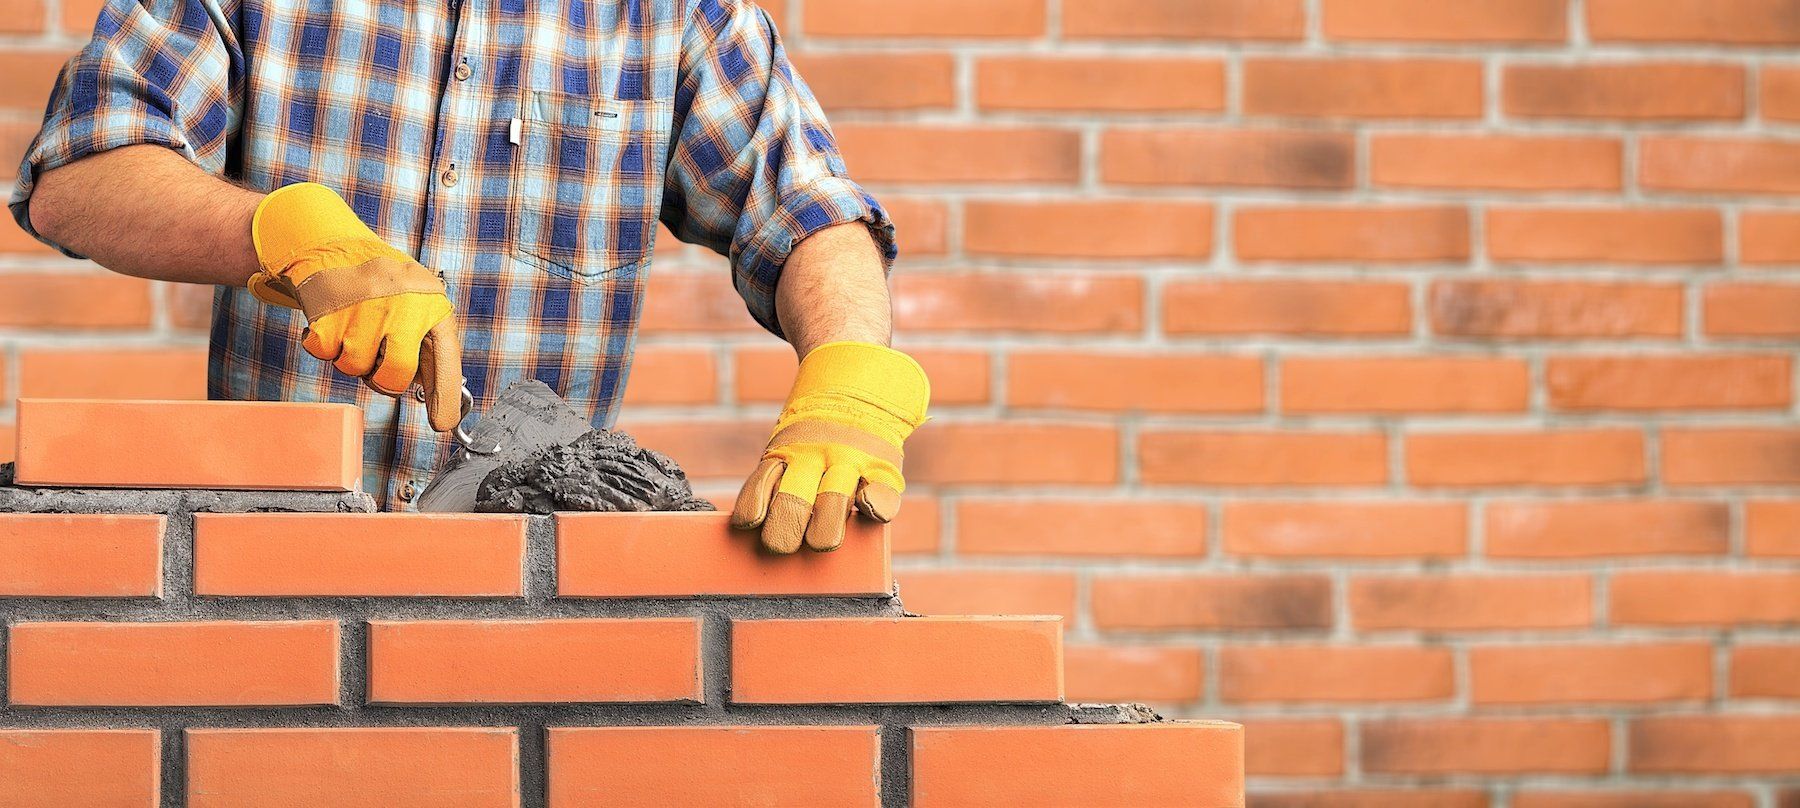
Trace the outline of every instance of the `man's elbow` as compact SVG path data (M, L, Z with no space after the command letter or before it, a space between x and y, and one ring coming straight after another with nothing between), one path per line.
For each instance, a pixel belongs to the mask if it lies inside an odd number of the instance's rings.
M66 234L61 231L67 227L69 199L66 177L59 174L60 168L42 174L35 186L27 204L27 215L32 229L40 236L51 241L61 243Z

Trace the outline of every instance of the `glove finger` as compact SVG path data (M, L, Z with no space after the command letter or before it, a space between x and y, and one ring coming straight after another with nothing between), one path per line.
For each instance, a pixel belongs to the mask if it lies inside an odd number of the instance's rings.
M901 502L901 493L891 486L884 483L865 481L858 490L856 496L857 507L863 514L876 521L884 523L891 522L898 514Z
M320 318L306 327L302 340L302 348L320 361L333 362L341 355L343 348L343 317L337 312Z
M767 517L770 503L785 466L779 458L764 458L746 480L740 491L730 517L731 527L739 529L753 529L762 525Z
M824 471L822 459L812 455L800 454L789 458L787 468L782 475L762 528L762 544L772 552L787 554L795 553L802 544L805 530L812 514L813 504Z
M381 348L382 334L374 328L366 325L359 320L350 323L343 333L340 352L333 363L336 368L345 375L360 378L368 376L373 370Z
M365 381L369 386L379 392L392 396L402 396L411 385L419 370L420 357L425 337L423 333L401 333L390 334L385 340L374 369Z
M858 468L847 464L838 464L828 468L822 479L820 489L813 502L812 514L804 537L806 546L815 551L825 552L837 549L843 542L850 513L851 501L859 481Z
M441 319L426 335L421 345L419 379L425 391L428 419L433 429L442 432L453 430L463 419L460 394L463 384L463 370L459 335L453 314Z

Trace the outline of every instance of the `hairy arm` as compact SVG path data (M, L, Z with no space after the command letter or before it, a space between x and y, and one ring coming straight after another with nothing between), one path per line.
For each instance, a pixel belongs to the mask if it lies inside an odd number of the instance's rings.
M32 226L41 234L107 268L128 275L164 281L241 286L259 267L251 236L251 218L263 195L246 190L214 177L169 148L153 145L134 145L94 154L43 173L28 207Z
M891 306L882 259L865 223L855 222L824 228L801 241L789 255L776 290L776 307L784 334L801 358L823 343L848 340L888 345L891 337Z

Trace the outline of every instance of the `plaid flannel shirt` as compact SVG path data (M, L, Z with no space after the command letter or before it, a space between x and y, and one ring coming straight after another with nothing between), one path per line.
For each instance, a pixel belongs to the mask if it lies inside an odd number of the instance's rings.
M773 292L792 245L822 227L861 220L869 224L889 263L894 255L892 224L877 202L848 178L821 109L790 63L768 16L747 0L106 0L90 43L65 66L50 100L43 129L27 153L10 207L26 230L34 180L43 172L93 153L133 144L156 144L176 150L207 171L263 192L306 180L331 186L383 238L444 275L462 327L465 376L482 412L505 385L528 376L544 381L603 427L614 422L627 377L657 220L679 238L729 255L735 285L756 319L779 336ZM428 427L420 401L379 396L298 348L304 319L295 311L262 305L242 288L220 287L214 299L208 391L212 398L352 402L366 413L364 487L389 509L405 509L453 445Z

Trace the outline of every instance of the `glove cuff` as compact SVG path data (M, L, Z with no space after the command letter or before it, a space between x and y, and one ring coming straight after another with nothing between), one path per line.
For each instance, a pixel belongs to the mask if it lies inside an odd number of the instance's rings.
M809 352L800 364L788 402L777 425L778 431L798 420L814 419L837 422L871 431L897 446L926 419L930 393L928 376L912 357L887 347L871 343L844 341L824 344Z
M355 213L336 191L317 183L300 183L282 187L264 197L253 214L252 227L253 244L263 270L271 276L287 276L294 284L304 280L307 275L330 266L353 264L397 252L383 242Z

